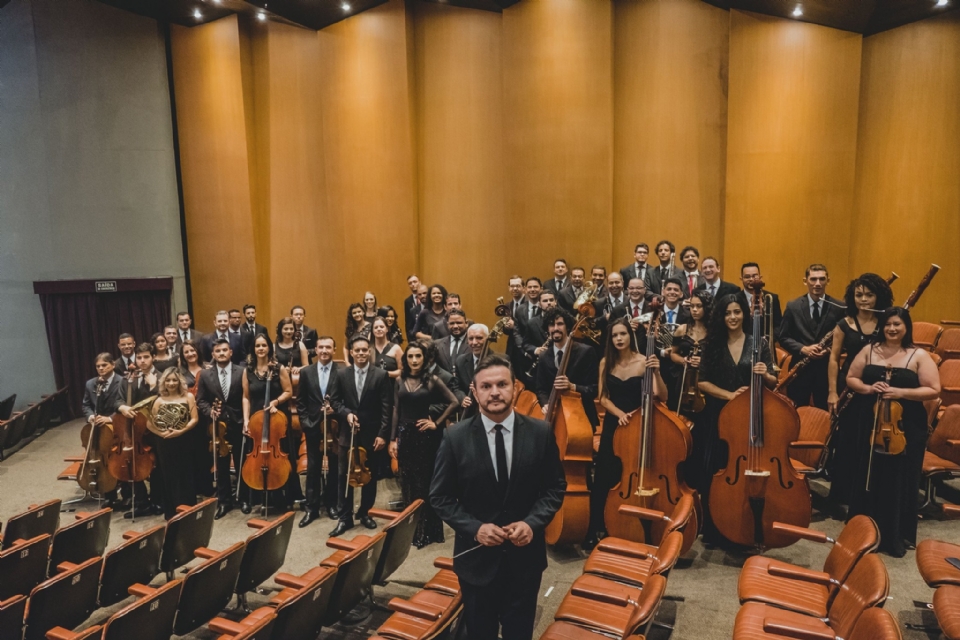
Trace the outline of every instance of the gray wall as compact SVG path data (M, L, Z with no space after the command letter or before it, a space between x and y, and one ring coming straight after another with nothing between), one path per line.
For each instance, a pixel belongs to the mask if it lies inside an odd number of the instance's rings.
M32 291L33 280L91 278L173 276L174 282L173 310L186 308L186 301L169 98L163 37L157 22L89 0L14 0L0 11L0 396L18 393L18 407L55 388L39 298Z

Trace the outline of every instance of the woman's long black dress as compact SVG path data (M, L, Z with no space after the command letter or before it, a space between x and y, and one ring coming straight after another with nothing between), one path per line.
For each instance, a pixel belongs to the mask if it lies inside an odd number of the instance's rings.
M860 403L857 415L857 446L854 452L854 483L851 496L849 516L864 514L876 520L881 535L880 550L896 557L904 557L908 545L916 546L918 514L918 498L926 440L928 436L927 414L921 401L897 399L903 409L901 428L906 436L906 448L901 454L893 455L875 451L870 463L871 436L874 424L874 395L861 395L867 401ZM917 372L905 367L893 367L890 383L892 387L911 389L921 386ZM886 366L874 364L866 364L861 378L864 384L871 385L885 379ZM870 466L870 486L867 490L867 471Z
M598 533L606 530L604 519L604 512L609 490L619 482L622 474L622 462L613 447L614 435L620 420L611 412L606 412L604 419L595 464L595 473L590 495L590 522L587 537L592 539ZM644 376L634 376L624 380L611 374L606 377L604 384L608 398L617 408L626 413L639 409L641 405Z
M155 437L155 444L158 462L164 471L163 481L160 488L164 518L168 520L177 515L177 507L181 505L195 506L197 495L193 452L195 428L179 436L168 438ZM183 428L191 418L187 410L178 428ZM182 405L188 410L190 406L185 402L172 403Z
M398 447L397 455L399 470L399 481L404 501L408 504L419 498L424 501L413 544L419 548L431 543L444 541L443 524L429 504L429 489L435 464L436 455L443 435L441 424L452 409L448 411L436 421L437 429L421 431L417 425L418 420L429 418L430 404L456 404L456 397L439 379L431 375L421 384L419 379L400 377L397 381L393 420L393 434Z
M293 347L285 348L277 344L275 350L277 362L281 365L289 368L292 367L300 367L304 366L301 360L300 346L297 342Z
M257 412L263 410L265 402L267 386L267 380L257 375L253 366L246 369L251 417ZM301 490L295 462L291 469L286 488L270 492L269 504L287 507L291 506L296 497L296 491ZM272 402L283 393L279 373L273 372L270 381L270 398ZM251 504L261 503L263 498L262 492L251 489ZM244 458L254 448L259 447L260 443L246 439L247 443L244 447ZM290 415L285 403L278 406L278 410L284 413L287 419L288 435L290 431ZM290 459L290 447L288 438L282 438L281 444L283 450Z
M684 478L688 484L702 494L707 492L712 477L712 473L704 473L707 466L705 462L709 460L708 452L709 448L715 445L715 429L713 441L709 441L709 428L704 425L708 412L705 408L699 412L681 412L683 416L690 420L694 424L691 428L692 444L691 453L684 465ZM674 340L673 347L678 354L684 357L689 356L697 345L701 348L701 358L705 340L698 342L688 335L684 335ZM693 375L693 370L688 368L687 376ZM684 373L680 368L678 382ZM709 403L709 397L704 393L705 398Z

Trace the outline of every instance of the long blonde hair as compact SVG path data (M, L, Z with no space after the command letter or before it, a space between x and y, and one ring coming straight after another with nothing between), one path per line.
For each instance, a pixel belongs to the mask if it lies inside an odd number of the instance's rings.
M161 397L169 397L169 392L167 391L165 383L171 377L176 377L179 383L179 396L186 396L188 392L188 388L185 379L178 369L173 367L165 369L160 377L158 384L158 392Z

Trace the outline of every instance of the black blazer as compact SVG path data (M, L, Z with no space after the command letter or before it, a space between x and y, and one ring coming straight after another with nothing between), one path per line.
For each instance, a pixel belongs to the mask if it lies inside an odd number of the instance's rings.
M246 355L244 348L242 336L231 333L228 328L227 335L233 353L231 360L234 364L238 364L243 361ZM213 347L217 339L217 332L215 331L206 335L201 339L201 343L204 360L208 362L213 362L212 353Z
M621 268L619 271L623 280L624 288L628 286L630 280L637 277L636 268L636 263L631 263L631 264ZM650 264L646 264L644 269L642 278L647 288L650 289L650 279L653 269Z
M674 324L680 325L681 324L686 324L691 318L688 307L684 306L681 302L674 316ZM666 307L663 307L660 316L661 322L667 323Z
M345 416L351 413L356 414L360 424L355 444L366 448L371 455L375 438L379 437L387 441L391 439L392 411L394 396L394 382L383 369L376 367L371 363L368 368L362 395L358 399L355 378L355 366L340 367L329 386L328 393L331 397L331 404L335 412ZM340 446L350 447L351 430L346 424L339 432Z
M807 295L789 301L786 307L777 337L779 344L793 356L795 364L802 347L817 343L833 330L839 320L845 316L845 305L839 300L826 295L821 302L821 316L819 324L815 324L811 315Z
M187 333L187 339L194 341L200 341L204 336L197 330L190 328ZM183 341L179 327L177 329L177 341L176 345L178 353L182 346Z
M570 283L570 278L568 277L563 280L563 284L561 285L560 281L554 277L544 281L542 287L545 290L553 291L556 295L560 291Z
M126 403L127 382L119 372L115 372L109 387L102 391L98 402L96 392L97 376L86 382L82 405L83 414L88 419L94 415L109 416L114 415L119 407Z
M434 344L437 349L437 365L454 374L454 362L456 358L451 358L450 352L452 336L448 335L435 341ZM461 336L456 356L457 357L469 352L466 334Z
M514 346L518 353L526 354L531 360L535 357L534 353L537 348L543 345L547 338L547 334L543 327L543 318L542 314L534 315L533 318L528 320L526 316L526 308L524 308L522 318L515 319L516 327L511 337L514 342Z
M692 292L689 287L689 281L684 271L681 269L678 276L681 281L681 288L683 295L683 299L687 299L691 296ZM695 291L703 286L705 282L705 278L699 274L694 277L694 286L693 291Z
M735 295L740 292L740 288L732 283L721 280L717 287L717 291L714 297L714 301L726 295ZM704 279L696 289L698 291L705 291L709 287Z
M523 520L533 529L533 541L522 548L509 544L478 549L454 559L454 570L461 581L478 586L488 585L497 574L501 563L508 563L519 571L542 572L547 566L544 530L562 505L566 482L556 442L550 424L515 413L509 485L505 498L500 497L487 437L480 416L460 422L446 430L438 452L430 490L430 503L439 517L455 530L454 556L479 545L474 539L482 524L491 523L501 526Z
M774 331L775 335L779 333L779 329L782 321L782 315L779 297L776 293L765 291L765 294L768 294L772 296L773 317ZM739 289L737 293L739 298L747 308L750 314L750 305L743 289Z
M416 324L421 308L419 306L415 295L411 294L404 301L405 334L409 342L415 339L413 333L413 329Z
M301 368L299 381L297 401L297 409L301 427L305 429L313 429L322 425L322 410L324 402L320 387L320 363L316 362L308 366ZM336 362L331 362L330 371L327 382L327 396L331 393L334 380L341 366Z
M648 270L649 279L647 287L651 291L657 294L661 293L662 289L661 269L659 265L648 265L649 271ZM677 277L682 279L683 273L683 269L671 264L668 268L667 278Z
M211 368L202 370L199 376L198 390L196 401L199 415L209 418L211 408L215 400L224 400L220 382L219 366L215 364ZM227 422L235 425L242 424L243 420L242 403L243 395L242 378L245 374L245 369L231 362L231 379L228 398L222 405L221 417Z
M117 358L114 362L114 366L116 374L122 377L126 375L129 371L137 369L135 362L135 354L129 358L131 367L125 366L122 355Z
M267 328L263 324L256 323L253 329L250 328L248 323L244 322L240 328L241 336L243 340L244 353L247 354L253 353L254 341L255 337L262 334L269 336Z
M463 396L459 388L457 379L448 371L439 366L434 366L430 372L434 375L461 401ZM429 405L429 416L435 420L446 411L449 403L443 402Z
M571 340L572 350L566 373L568 379L577 387L576 392L580 393L585 412L592 425L597 426L599 421L594 400L597 396L599 375L599 360L595 349ZM555 360L553 346L553 345L540 354L536 374L536 394L542 407L547 406L558 370Z

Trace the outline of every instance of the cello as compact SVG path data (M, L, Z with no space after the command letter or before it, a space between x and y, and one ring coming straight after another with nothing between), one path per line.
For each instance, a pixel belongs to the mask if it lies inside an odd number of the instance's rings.
M544 419L552 425L567 483L567 487L561 507L545 530L546 543L553 545L579 543L585 538L589 524L589 492L587 478L593 459L593 428L584 410L580 393L573 391L552 388ZM557 376L565 375L572 352L573 334L587 321L585 316L579 320L567 338Z
M618 513L621 505L635 506L670 513L683 495L696 493L684 481L681 469L692 448L692 438L688 424L685 419L669 411L665 404L654 397L654 373L647 369L644 374L641 407L632 414L628 423L615 429L613 446L621 465L621 478L609 491L603 517L610 536L659 545L666 522L662 521L651 522ZM661 303L659 297L655 297L650 304L654 312L647 329L645 354L647 359L655 353ZM699 519L694 512L692 523L684 528L683 554L690 549L698 534ZM635 340L636 334L630 331Z
M798 439L800 425L798 413L789 400L765 387L762 374L753 372L749 391L736 396L721 410L718 421L718 438L727 443L729 453L725 465L713 476L709 497L710 511L718 531L733 543L771 548L785 547L795 542L798 537L773 530L774 521L802 527L809 526L811 515L811 500L807 479L797 472L791 464L788 451L790 443ZM753 282L752 335L752 367L762 362L763 332L763 282Z
M268 512L268 491L279 489L286 485L291 469L290 461L287 455L281 448L280 443L286 436L287 420L283 412L279 411L273 413L270 409L270 388L274 373L279 375L279 365L269 362L265 375L266 384L263 408L250 417L248 429L251 438L255 443L259 440L259 446L255 446L247 456L242 465L242 478L251 489L265 491L263 514ZM251 366L256 367L255 361Z
M105 461L113 445L114 437L112 431L99 424L89 422L81 429L81 441L85 451L83 459L77 473L77 482L84 491L90 493L97 493L100 497L116 488L118 480L110 473ZM96 415L99 415L99 408L101 396L106 389L106 380L98 379L96 386L97 408Z

